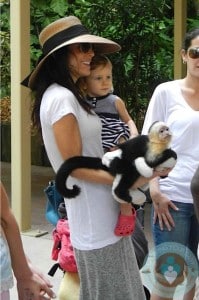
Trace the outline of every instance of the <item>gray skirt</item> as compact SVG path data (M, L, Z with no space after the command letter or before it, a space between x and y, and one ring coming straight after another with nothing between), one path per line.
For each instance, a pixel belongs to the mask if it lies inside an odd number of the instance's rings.
M74 249L80 278L80 300L144 300L145 296L137 263L132 242L130 237L123 237L116 243L99 249L86 251Z

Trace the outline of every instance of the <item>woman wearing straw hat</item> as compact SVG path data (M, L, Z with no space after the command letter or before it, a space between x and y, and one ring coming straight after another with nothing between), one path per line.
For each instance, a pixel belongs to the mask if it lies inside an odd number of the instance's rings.
M79 78L90 75L90 62L95 53L112 53L120 50L120 46L113 41L97 36L89 34L88 30L82 25L79 19L73 16L69 16L58 20L45 27L39 37L43 53L37 65L33 71L22 83L31 89L35 98L32 115L33 123L41 129L46 151L55 173L66 158L78 155L99 157L103 157L103 151L101 137L101 123L99 118L90 108L77 86L76 82ZM113 199L111 192L112 176L107 172L99 170L78 169L71 174L69 181L71 185L76 184L81 187L81 194L74 199L65 199L70 230L71 240L75 253L80 281L80 299L87 300L121 299L130 300L141 300L145 298L133 247L130 237L119 237L114 234L114 228L117 221L119 210L119 204ZM141 177L137 185L141 186L147 181Z

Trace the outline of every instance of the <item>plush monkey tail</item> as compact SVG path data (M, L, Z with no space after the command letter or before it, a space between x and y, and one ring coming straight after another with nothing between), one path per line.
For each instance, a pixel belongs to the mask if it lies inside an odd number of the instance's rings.
M73 186L71 189L67 187L67 183L66 182L70 174L73 170L74 169L72 163L71 165L70 159L63 162L63 163L58 170L55 179L55 183L57 191L64 197L67 198L74 198L79 195L80 191L80 189L77 185L73 185Z
M63 163L58 170L55 179L56 188L61 195L66 198L74 198L80 194L81 190L79 186L75 185L73 185L72 189L69 189L66 184L67 179L71 172L76 169L78 168L99 169L107 169L106 167L102 165L102 163L101 158L84 156L74 156L64 161Z

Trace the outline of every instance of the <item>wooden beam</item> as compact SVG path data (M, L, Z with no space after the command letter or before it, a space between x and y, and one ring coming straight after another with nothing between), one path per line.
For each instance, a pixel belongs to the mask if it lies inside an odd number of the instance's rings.
M174 78L177 79L182 78L185 76L186 72L186 67L183 65L181 56L180 52L182 44L182 42L186 32L186 28L187 10L187 0L174 0Z
M30 37L30 1L19 0L17 1L10 1L11 50L11 199L12 201L11 205L20 228L20 230L28 230L31 226L31 162L30 139L30 102L28 98L29 91L20 85L21 80L30 72L30 45L29 41Z

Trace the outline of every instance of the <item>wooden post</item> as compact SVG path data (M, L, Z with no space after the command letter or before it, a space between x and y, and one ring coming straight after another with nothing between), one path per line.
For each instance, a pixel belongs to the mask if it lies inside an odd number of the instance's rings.
M177 79L182 78L185 76L186 72L186 67L183 65L182 60L180 53L181 48L183 39L186 31L186 27L187 9L187 0L174 0L174 78Z
M11 204L21 231L31 229L31 172L30 139L30 102L28 98L29 90L19 84L25 76L30 72L30 45L29 41L30 37L30 1L19 0L17 1L10 1L10 15L11 37L11 198L12 202Z

